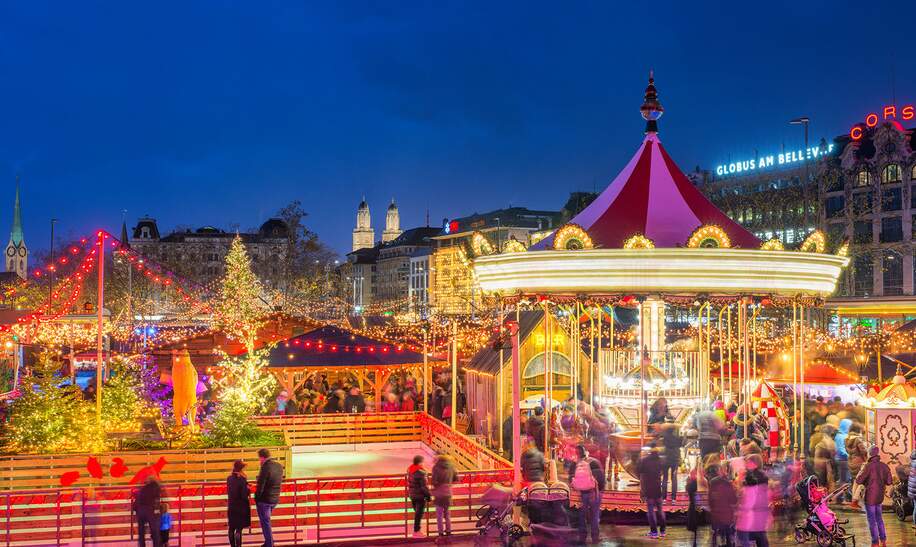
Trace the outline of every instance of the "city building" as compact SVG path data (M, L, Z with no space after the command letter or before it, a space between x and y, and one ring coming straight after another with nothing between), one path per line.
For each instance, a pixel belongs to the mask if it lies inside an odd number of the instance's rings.
M224 272L226 255L237 232L221 230L210 225L193 230L177 230L161 238L155 218L144 217L138 220L128 243L133 249L168 268L175 273L201 284L207 284L220 279ZM290 243L288 227L282 219L272 218L262 224L256 233L238 233L244 243L251 260L254 271L265 285L276 288L282 287L287 274L287 259Z
M412 264L414 257L429 249L432 244L430 238L440 232L440 228L420 227L405 231L389 242L380 242L371 247L358 249L348 254L346 262L337 271L347 294L342 295L354 313L363 313L372 304L376 304L379 310L388 311L406 311L410 310L411 283L421 283L416 280L411 280L412 275L417 273ZM428 280L423 280L422 285L428 286ZM428 266L425 273L428 277Z
M502 249L512 240L528 247L563 223L563 214L558 211L538 211L520 207L512 207L480 214L476 213L467 217L443 221L443 227L440 235L433 237L434 247L431 262L429 284L429 306L433 312L444 314L474 314L480 307L480 292L474 279L468 258L473 253L472 242L475 233L479 233L493 248Z
M410 256L410 268L408 294L408 298L409 312L415 316L424 319L428 317L430 312L429 299L430 267L430 259L432 255L432 250L429 246L423 248L419 248Z
M363 199L358 206L356 226L353 231L352 252L360 249L373 247L375 244L375 238L374 231L371 226L371 218L368 203Z
M11 230L10 239L6 248L6 272L12 272L22 279L27 278L29 252L24 240L21 217L19 181L17 176L17 182L14 206L12 229Z
M849 239L851 261L843 289L843 295L855 297L897 297L914 294L914 246L916 238L914 217L916 210L916 132L904 128L895 120L872 126L857 134L858 139L847 136L837 139L842 146L841 153L819 164L819 188L822 205L820 224L831 240Z
M392 241L397 238L401 234L398 208L393 198L388 208L386 214L386 223L385 228L382 234L382 242L387 243Z

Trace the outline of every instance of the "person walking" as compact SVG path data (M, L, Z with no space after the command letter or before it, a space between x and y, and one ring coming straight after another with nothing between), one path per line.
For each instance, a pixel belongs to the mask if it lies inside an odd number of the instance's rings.
M852 419L842 419L839 424L838 431L834 438L835 444L834 462L836 471L837 488L851 483L849 460L849 455L847 451L846 444L852 424ZM847 489L847 491L841 496L841 500L848 502L852 500L851 489Z
M439 455L436 460L431 473L432 491L436 508L437 530L439 536L451 536L451 529L450 509L452 494L452 483L458 479L455 462L449 455Z
M853 423L845 442L845 446L848 457L848 462L850 474L850 478L857 477L867 461L868 457L868 451L863 438L861 428L858 424ZM860 510L861 508L859 501L862 497L862 491L864 487L853 483L851 491L851 497L852 501L848 508L855 510Z
M727 547L734 547L735 508L738 501L738 496L734 485L728 480L725 468L716 463L705 468L708 480L708 502L710 509L710 518L712 545L717 546L717 538L724 538Z
M701 454L701 458L704 462L709 454L718 454L721 450L721 435L725 428L724 422L717 416L715 412L709 410L705 410L696 413L693 418L693 427L698 433L698 442Z
M227 515L230 547L242 547L242 532L244 528L251 528L251 514L250 493L246 474L243 472L246 465L242 460L236 460L233 465L233 471L227 479L228 510Z
M271 513L279 502L281 487L284 476L284 471L282 466L272 458L269 449L262 448L257 452L261 465L256 481L255 503L258 517L264 538L263 547L273 547L273 541L271 523Z
M874 445L869 451L869 459L855 480L856 484L865 485L865 502L866 516L871 537L871 546L877 546L886 547L886 532L882 514L882 506L885 496L886 487L892 485L892 474L887 464L881 462L878 447Z
M424 458L420 455L414 456L412 465L408 467L407 473L408 491L408 495L415 513L413 537L424 537L420 530L422 518L426 508L426 504L431 498L431 493L427 484L427 474L423 467Z
M763 460L759 454L751 454L745 458L745 470L739 478L741 489L738 506L736 524L737 535L742 547L751 547L752 541L758 547L769 547L767 536L771 515L769 507L769 496L768 477L762 472Z
M640 493L646 504L647 518L651 530L645 535L651 539L657 539L666 535L666 524L665 517L662 507L662 500L661 477L663 470L663 463L657 449L653 447L638 461L636 470L640 483Z
M664 447L664 454L662 478L662 501L667 497L669 480L670 476L671 492L670 499L672 503L676 501L678 488L677 477L677 472L680 465L681 449L683 442L678 429L678 426L673 423L673 418L670 418L668 422L661 426L661 436Z
M586 447L580 443L576 448L578 459L573 469L569 482L570 486L579 492L581 500L581 507L579 513L579 542L585 544L590 530L593 543L598 543L600 534L600 517L602 494L606 486L605 475L601 466L597 459L589 456Z
M154 475L150 475L137 493L135 501L135 512L137 517L138 539L138 547L145 547L145 528L149 526L149 532L153 547L161 547L161 538L160 534L161 522L160 515L162 491L161 485Z
M907 482L907 494L914 508L912 518L914 526L916 526L916 450L913 450L910 456L909 472Z

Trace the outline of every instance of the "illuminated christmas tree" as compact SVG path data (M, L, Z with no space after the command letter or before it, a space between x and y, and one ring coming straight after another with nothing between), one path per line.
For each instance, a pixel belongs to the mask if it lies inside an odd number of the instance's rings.
M260 282L252 270L250 259L239 235L234 238L226 258L226 267L225 274L221 281L221 288L214 307L214 319L216 326L228 336L242 342L249 354L254 351L258 330L265 324L266 307L261 295L262 289Z

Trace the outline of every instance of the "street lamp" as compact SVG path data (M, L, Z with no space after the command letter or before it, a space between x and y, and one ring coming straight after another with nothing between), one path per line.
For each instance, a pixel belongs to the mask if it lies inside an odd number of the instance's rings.
M803 217L806 229L809 224L808 190L809 180L809 168L807 155L808 151L808 128L810 120L808 117L804 116L789 121L789 125L802 125L804 129L804 153L805 179L803 185L803 201L804 213Z

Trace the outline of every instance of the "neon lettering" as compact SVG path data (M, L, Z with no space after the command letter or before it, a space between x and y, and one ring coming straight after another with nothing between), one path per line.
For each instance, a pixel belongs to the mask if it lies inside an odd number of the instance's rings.
M884 119L886 120L891 117L896 118L896 108L894 105L884 106L883 113Z
M865 123L867 127L871 128L875 127L878 123L879 119L876 113L872 113L867 115L865 119Z
M850 132L850 136L852 140L857 141L861 139L863 135L863 130L861 126L857 125L853 126Z
M906 121L906 120L910 120L914 118L914 107L911 105L906 105L901 110L901 118Z

